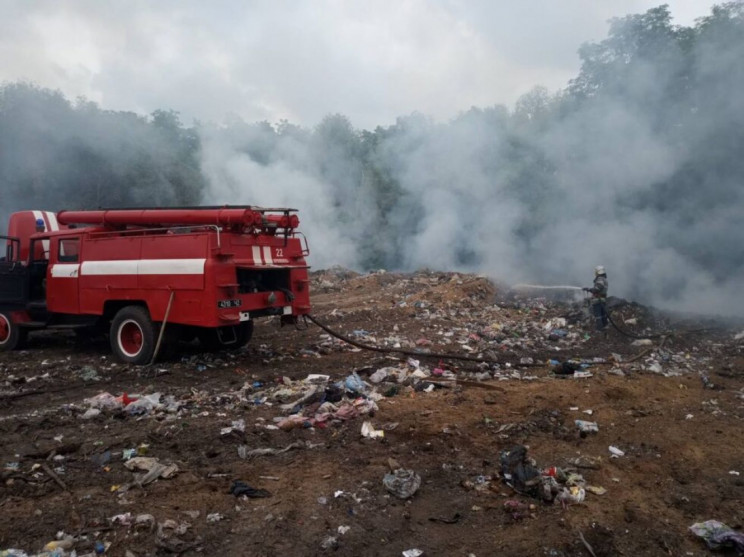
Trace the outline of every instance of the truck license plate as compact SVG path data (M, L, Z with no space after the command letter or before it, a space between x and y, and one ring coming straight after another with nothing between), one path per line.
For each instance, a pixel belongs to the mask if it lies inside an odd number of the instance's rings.
M218 308L228 308L239 307L243 304L241 299L229 299L227 300L219 300L217 303Z

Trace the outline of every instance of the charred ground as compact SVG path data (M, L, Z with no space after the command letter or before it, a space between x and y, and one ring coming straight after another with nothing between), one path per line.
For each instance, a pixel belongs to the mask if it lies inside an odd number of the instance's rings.
M687 531L692 523L716 518L737 529L744 523L744 457L744 353L736 329L701 329L695 320L681 321L637 305L615 300L613 317L636 337L667 331L650 345L632 345L634 339L611 330L605 338L588 328L581 303L513 295L482 277L423 271L413 274L376 273L362 276L336 268L312 275L314 315L332 328L363 343L392 348L456 353L499 361L500 365L458 360L418 358L425 373L439 367L455 374L459 381L438 378L434 391L418 390L412 378L382 383L373 388L384 393L375 413L321 427L273 428L286 413L280 405L295 400L308 374L328 374L336 382L357 371L363 380L380 368L414 369L405 355L360 350L329 337L314 325L298 332L268 321L257 325L252 343L239 353L201 354L197 345L183 346L179 357L145 369L113 363L106 340L46 332L32 339L28 351L0 354L0 417L2 477L0 492L0 549L17 548L36 554L60 532L75 537L78 556L93 551L96 541L106 545L108 555L396 555L416 547L431 555L590 555L587 543L595 555L705 555L705 546ZM515 494L499 477L499 452L522 443L540 468L570 468L577 457L597 458L592 468L578 469L589 484L606 488L604 496L587 493L584 503L564 507ZM86 419L87 399L104 391L116 395L161 393L176 405L140 415L114 409ZM124 451L137 448L146 456L178 467L178 473L139 487L123 458ZM412 498L400 501L381 485L391 459L421 475L422 485ZM574 358L590 363L587 378L558 377L545 362ZM236 479L270 492L270 498L236 498L229 490ZM536 505L530 516L517 520L502 507L511 498ZM386 432L384 439L364 439L359 432L365 419ZM598 422L599 432L582 438L573 423L579 418ZM282 453L241 458L241 450L291 448ZM622 449L626 456L610 459L609 445Z

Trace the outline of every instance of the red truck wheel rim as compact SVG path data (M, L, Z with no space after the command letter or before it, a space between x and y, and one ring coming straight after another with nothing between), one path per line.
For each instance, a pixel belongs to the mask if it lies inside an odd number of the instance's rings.
M127 320L120 325L119 329L118 338L119 346L124 353L129 357L133 357L138 355L142 349L143 343L143 333L139 324L133 320Z
M8 340L10 336L11 330L11 324L8 319L5 315L0 314L0 345L5 344Z

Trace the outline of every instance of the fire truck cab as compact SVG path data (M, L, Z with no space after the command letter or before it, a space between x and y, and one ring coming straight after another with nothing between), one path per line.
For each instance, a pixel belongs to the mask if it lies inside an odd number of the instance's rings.
M304 258L310 253L305 238L296 230L299 220L294 209L269 209L247 206L162 209L120 209L89 211L21 211L10 216L5 256L0 259L0 351L22 347L29 333L39 329L70 328L80 331L101 330L108 332L112 349L120 360L140 365L152 362L162 342L167 345L197 337L207 349L239 348L251 339L255 317L280 316L282 323L291 323L310 311L308 268Z

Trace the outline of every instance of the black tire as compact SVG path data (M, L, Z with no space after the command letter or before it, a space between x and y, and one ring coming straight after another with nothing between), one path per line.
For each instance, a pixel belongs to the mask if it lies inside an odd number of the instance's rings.
M216 328L203 329L198 335L201 344L207 351L228 350L236 350L241 348L247 344L252 337L253 331L253 321L246 321L239 325Z
M0 351L10 351L21 348L25 345L28 331L20 327L13 320L10 312L0 312Z
M156 340L155 327L146 308L139 306L127 306L118 311L111 324L110 333L110 342L113 353L123 362L141 365L150 363L154 352Z

